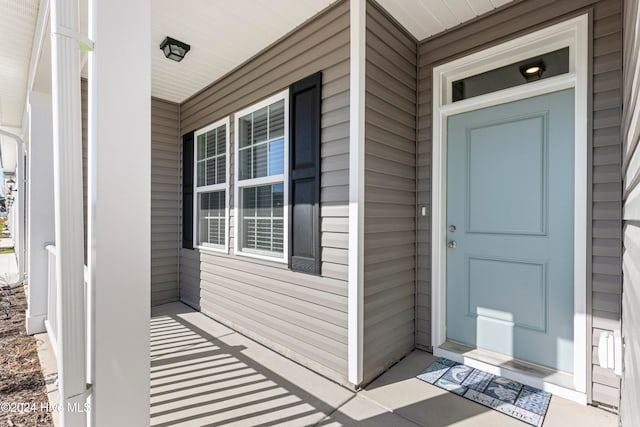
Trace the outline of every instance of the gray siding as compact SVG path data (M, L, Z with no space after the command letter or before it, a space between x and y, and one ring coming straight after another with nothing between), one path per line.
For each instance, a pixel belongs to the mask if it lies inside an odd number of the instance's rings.
M637 0L626 0L624 6L624 59L623 90L624 98L622 128L624 145L622 149L624 185L624 245L623 268L622 331L626 346L624 356L624 368L622 386L621 417L623 426L636 426L640 424L640 408L638 404L638 396L640 396L640 147L640 97L638 93L640 77L640 8Z
M365 164L364 309L364 381L372 379L414 347L415 269L415 249L416 221L415 217L416 189L415 147L416 143L416 54L417 42L376 6L370 3L367 7L365 125Z
M257 340L339 381L346 382L347 368L348 185L349 145L349 19L348 2L342 2L319 15L181 105L181 135L223 118L264 98L285 89L292 83L317 71L323 71L321 134L321 214L322 276L313 276L289 271L285 264L233 255L234 192L232 171L230 195L231 218L229 255L186 249L181 249L180 283L181 299L206 314L243 332ZM230 136L233 142L233 117Z
M152 98L151 105L151 247L151 305L156 305L178 300L179 296L178 276L180 241L179 217L181 191L180 184L180 150L179 127L179 105L170 102Z
M568 1L526 0L500 9L496 12L419 43L418 204L427 207L427 212L431 212L431 86L433 65L479 50L516 36L588 11L593 16L592 114L591 189L589 197L592 202L590 217L591 259L588 301L591 301L592 332L589 336L597 337L602 330L618 330L620 326L621 264L621 188L620 165L621 141L619 127L621 116L621 0L572 0ZM418 218L418 250L417 345L431 349L430 274L430 215ZM593 382L589 393L593 401L615 406L619 405L619 381L612 372L593 365L590 374ZM593 355L598 350L592 347Z

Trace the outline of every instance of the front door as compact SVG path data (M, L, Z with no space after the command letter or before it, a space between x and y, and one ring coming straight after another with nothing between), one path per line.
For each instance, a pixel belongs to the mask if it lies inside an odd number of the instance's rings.
M574 89L569 89L448 117L447 129L447 325L447 339L484 349L566 372L573 372L574 255Z

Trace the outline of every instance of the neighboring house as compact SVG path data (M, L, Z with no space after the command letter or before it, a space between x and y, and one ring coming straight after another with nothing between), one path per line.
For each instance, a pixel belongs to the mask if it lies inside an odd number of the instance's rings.
M417 2L337 0L273 43L186 98L167 81L150 91L150 148L115 144L116 156L98 149L93 160L85 121L84 213L89 283L96 282L94 330L89 329L89 353L97 352L95 387L108 382L108 356L126 365L126 353L106 344L98 351L101 333L116 341L116 328L99 309L118 308L107 292L108 273L100 269L100 241L117 253L115 239L100 230L109 225L99 189L115 196L118 184L126 200L113 202L112 222L131 214L139 222L119 233L120 245L135 244L136 227L149 226L150 253L122 247L121 257L145 257L147 264L122 261L124 271L112 289L133 308L148 289L151 305L180 301L351 389L364 386L416 347L497 372L577 401L620 410L623 426L640 420L635 400L640 390L640 342L637 313L640 306L639 141L640 17L637 0L585 0L493 2L483 10L434 2L429 12ZM38 276L46 296L46 252L39 246L48 239L28 232L29 262L31 287ZM149 190L128 168L149 153L150 201L138 212L136 198ZM99 140L101 111L112 111L99 101L117 79L101 81L97 73L95 118ZM129 341L148 312L129 314L123 307L118 325L132 325L123 335ZM82 82L83 118L91 117L91 74ZM118 167L122 160L129 176L110 187L106 167ZM150 267L150 276L140 288L126 272ZM143 366L142 341L129 366ZM89 179L86 164L94 161L99 173ZM40 159L35 148L28 153L54 170L44 153ZM141 390L146 377L138 372L131 379ZM44 305L39 314L42 320L53 313ZM43 229L52 236L52 220Z

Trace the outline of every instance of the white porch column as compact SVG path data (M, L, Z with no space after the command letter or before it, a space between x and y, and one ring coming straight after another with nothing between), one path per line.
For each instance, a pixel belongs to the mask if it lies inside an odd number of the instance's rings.
M51 0L52 83L54 146L53 151L55 204L55 241L57 252L56 262L57 290L57 333L58 349L57 354L60 402L63 406L60 416L63 427L86 426L86 414L81 410L86 400L86 368L84 262L84 250L82 167L81 105L80 80L80 46L76 35L79 30L78 0Z
M27 247L29 251L29 256L27 260L27 271L29 279L28 307L26 318L26 330L29 335L45 332L44 322L47 316L48 280L48 254L44 246L55 242L53 167L53 146L52 101L51 95L37 92L30 92L28 100L29 127L28 178L29 187L27 209Z
M89 10L89 36L96 45L89 58L89 260L90 287L92 306L92 353L91 376L94 387L92 398L92 425L100 427L149 425L149 384L150 256L150 43L150 0L91 0Z

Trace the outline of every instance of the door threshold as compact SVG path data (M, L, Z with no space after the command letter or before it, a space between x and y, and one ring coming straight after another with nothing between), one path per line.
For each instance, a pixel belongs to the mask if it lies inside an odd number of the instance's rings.
M585 393L575 390L573 374L556 370L529 362L524 361L484 349L475 348L452 340L448 340L440 346L434 346L433 355L441 357L445 357L456 362L460 363L534 387L544 390L553 394L584 405L587 405L587 397Z

